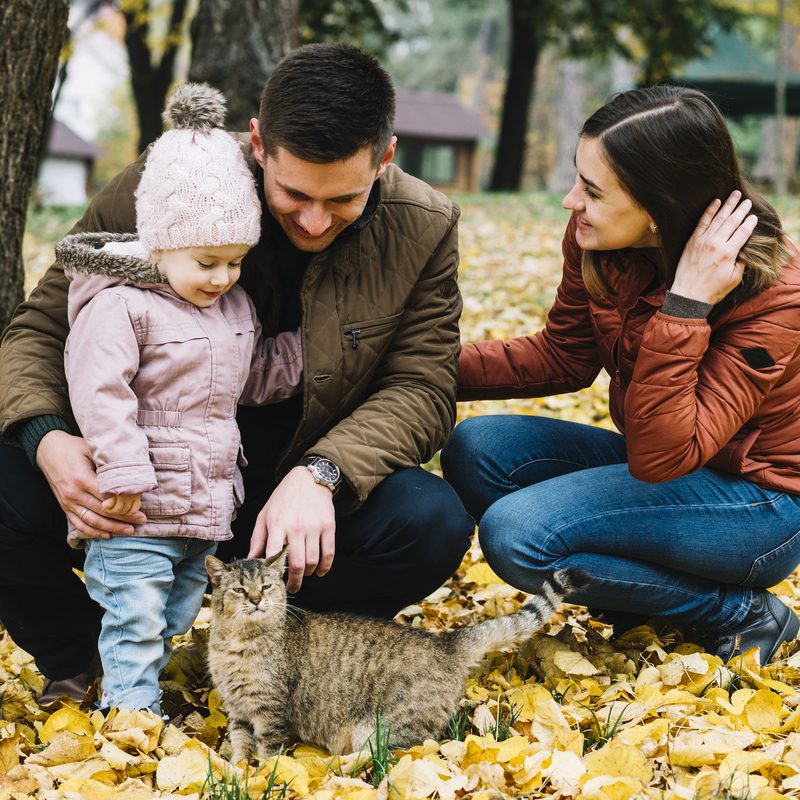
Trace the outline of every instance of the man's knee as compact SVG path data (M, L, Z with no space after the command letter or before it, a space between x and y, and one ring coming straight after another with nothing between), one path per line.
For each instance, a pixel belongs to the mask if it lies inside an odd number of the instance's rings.
M385 480L378 488L372 502L371 514L379 513L387 524L387 539L393 540L397 551L414 551L415 561L422 568L430 561L442 563L454 562L456 567L468 547L474 524L453 488L439 477L418 468L398 471Z
M468 514L453 487L443 480L435 476L431 476L427 489L420 498L409 504L409 510L412 516L412 528L419 532L418 540L422 549L428 552L431 559L449 559L454 561L453 570L457 567L469 546L471 537L474 531L474 522Z
M0 443L0 541L12 545L17 539L21 543L38 534L50 535L57 531L57 538L66 537L66 519L43 475L32 466L21 449L4 443Z

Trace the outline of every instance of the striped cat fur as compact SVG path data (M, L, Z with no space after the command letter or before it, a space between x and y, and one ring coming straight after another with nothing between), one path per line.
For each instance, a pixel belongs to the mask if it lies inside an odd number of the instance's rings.
M238 560L229 565L211 556L205 562L213 585L209 661L212 679L223 700L228 719L234 762L250 759L255 751L264 758L283 745L298 741L316 744L332 754L353 753L363 748L376 728L376 709L380 708L393 746L401 747L446 737L450 716L462 698L469 673L489 652L524 641L537 631L570 592L586 585L590 578L583 571L572 569L557 571L547 580L540 594L533 597L519 612L439 635L389 621L342 614L324 614L302 611L288 604L284 582L285 552L270 559Z

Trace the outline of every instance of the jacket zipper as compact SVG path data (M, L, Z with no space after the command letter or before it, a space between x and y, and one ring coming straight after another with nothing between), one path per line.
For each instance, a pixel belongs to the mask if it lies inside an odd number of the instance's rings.
M368 326L349 328L344 331L345 337L349 337L352 349L356 350L359 348L361 340L364 336L368 337L386 328L389 328L395 325L396 320L390 321Z
M641 301L658 309L661 304L652 300L647 296L643 295L639 295L635 304L630 308L625 310L622 320L619 333L612 346L611 352L615 370L614 383L619 388L628 388L621 382L619 352L627 323L627 319L632 308Z
M625 330L628 314L628 310L625 310L622 319L619 332L612 346L611 353L615 371L614 380L615 386L619 388L622 386L620 364L620 357L619 353Z

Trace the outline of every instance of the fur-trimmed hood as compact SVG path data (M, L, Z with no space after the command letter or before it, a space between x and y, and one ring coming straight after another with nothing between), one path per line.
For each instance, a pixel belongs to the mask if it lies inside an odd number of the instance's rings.
M99 233L70 234L56 244L56 256L71 282L68 307L68 319L71 326L82 308L103 289L121 285L134 285L140 288L172 291L165 277L160 273L155 265L146 258L147 254L134 234Z

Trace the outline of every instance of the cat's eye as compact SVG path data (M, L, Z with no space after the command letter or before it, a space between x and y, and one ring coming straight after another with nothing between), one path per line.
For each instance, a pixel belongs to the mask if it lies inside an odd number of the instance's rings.
M233 591L239 594L246 594L246 589L243 587L233 587L232 590Z
M265 592L271 588L272 584L273 583L269 583L262 585L261 589L263 593L264 592Z

